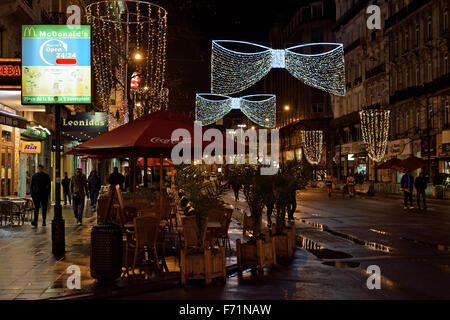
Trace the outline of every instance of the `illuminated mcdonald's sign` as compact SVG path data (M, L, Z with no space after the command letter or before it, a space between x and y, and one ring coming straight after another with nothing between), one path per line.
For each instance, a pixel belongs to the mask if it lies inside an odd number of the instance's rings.
M36 37L36 32L34 27L32 26L23 26L23 37Z

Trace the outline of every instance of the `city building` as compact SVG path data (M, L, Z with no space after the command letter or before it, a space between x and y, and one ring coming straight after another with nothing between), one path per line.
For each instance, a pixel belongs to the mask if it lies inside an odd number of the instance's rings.
M377 108L385 109L389 104L387 59L387 41L383 32L384 20L387 16L387 1L338 1L336 3L336 23L333 30L336 34L336 41L344 44L346 77L346 93L344 97L333 96L332 101L334 118L333 125L336 142L334 161L337 172L333 172L340 181L349 175L356 175L359 181L375 180L375 164L368 156L362 138L359 112L364 109ZM381 30L368 30L367 25L367 17L366 10L368 6L376 3L381 9Z
M330 94L306 85L302 82L295 78L284 69L273 69L264 81L264 89L267 94L277 94L277 127L280 131L280 158L281 162L302 158L302 145L301 130L324 130L324 151L322 155L322 160L318 167L323 170L331 165L330 156L333 145L329 129L333 116ZM272 28L270 38L273 48L288 48L299 44L316 43L335 43L335 38L332 29L335 22L335 7L333 1L302 1L299 5L299 9L285 26L276 25ZM321 45L299 49L301 53L319 53L332 49Z
M390 14L385 23L385 34L389 42L389 67L390 71L389 94L389 103L391 111L391 139L387 158L398 156L397 150L403 150L401 156L414 155L427 160L430 166L431 183L436 184L443 184L439 177L439 173L450 174L450 133L449 119L450 85L449 51L450 45L449 18L450 0L406 1L389 1L389 10ZM397 144L405 148L396 148Z

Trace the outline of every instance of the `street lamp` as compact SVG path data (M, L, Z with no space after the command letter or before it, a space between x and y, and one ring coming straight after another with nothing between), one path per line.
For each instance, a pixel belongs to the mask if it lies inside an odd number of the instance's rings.
M285 111L289 111L290 110L290 106L289 105L285 105L284 108Z

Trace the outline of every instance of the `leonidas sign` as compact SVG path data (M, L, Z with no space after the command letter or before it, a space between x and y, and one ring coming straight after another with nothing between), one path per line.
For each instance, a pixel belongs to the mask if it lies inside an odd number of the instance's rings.
M108 122L106 113L102 112L97 112L93 113L87 112L82 112L74 114L69 114L67 118L62 118L62 132L84 132L103 133L108 131Z

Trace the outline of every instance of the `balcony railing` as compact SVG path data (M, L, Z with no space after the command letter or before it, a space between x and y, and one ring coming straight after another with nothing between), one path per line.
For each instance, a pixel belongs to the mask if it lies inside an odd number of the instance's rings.
M425 84L423 86L419 86L409 87L405 89L396 91L394 95L390 96L390 103L391 105L409 98L414 98L419 97L426 94L435 92L446 88L450 89L450 74L448 74L443 76Z
M344 53L347 54L353 50L354 49L361 45L365 45L366 42L364 38L359 38L353 42L345 48L344 49Z
M385 72L385 64L380 64L382 65L379 65L366 72L366 79L368 79L377 75L383 72Z

